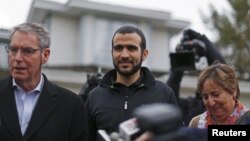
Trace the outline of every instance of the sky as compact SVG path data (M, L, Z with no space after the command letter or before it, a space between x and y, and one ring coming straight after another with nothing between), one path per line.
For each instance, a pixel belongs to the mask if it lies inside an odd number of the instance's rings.
M203 24L201 16L204 15L208 15L211 13L209 9L209 4L211 4L221 13L230 13L230 7L227 2L227 0L88 0L91 1L120 5L139 8L146 9L153 9L157 10L170 12L172 19L177 20L183 20L188 21L192 24L188 27L208 36L211 40L215 40L216 37L214 33ZM0 0L0 28L10 28L16 25L26 21L26 19L32 0ZM68 0L50 0L52 1L56 1L64 3Z

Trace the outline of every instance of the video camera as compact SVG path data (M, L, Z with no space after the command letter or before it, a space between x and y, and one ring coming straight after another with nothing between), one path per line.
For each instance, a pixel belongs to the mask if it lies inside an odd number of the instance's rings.
M98 85L100 81L103 77L104 74L100 72L96 73L91 73L87 74L87 80L83 85L79 93L79 95L82 99L85 103L86 102L89 92Z
M207 141L206 131L198 129L189 129L182 127L182 118L180 110L176 107L172 105L166 104L151 104L147 105L137 108L134 112L134 118L127 120L120 124L119 129L119 133L113 132L110 136L103 130L99 130L98 133L102 136L103 140L108 141L131 141L135 139L141 135L145 131L151 131L154 135L153 141Z
M194 31L190 32L190 30L186 30L183 34L183 37L180 44L176 46L176 52L172 53L170 53L170 57L171 69L173 70L180 71L191 70L189 71L196 70L201 70L208 66L207 59L205 55L206 51L206 44L201 40L197 37L193 37L193 35L192 35Z
M101 79L102 79L103 75L102 73L89 73L91 74L87 74L87 83L90 84L98 84Z

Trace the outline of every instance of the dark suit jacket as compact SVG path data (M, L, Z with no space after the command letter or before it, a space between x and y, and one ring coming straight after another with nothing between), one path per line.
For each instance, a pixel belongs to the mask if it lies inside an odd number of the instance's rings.
M12 82L12 77L8 77L0 82L0 141L83 141L87 140L87 128L86 113L84 104L79 96L70 91L60 87L54 84L50 83L44 75L44 83L39 100L38 100L33 112L31 119L24 135L22 136L20 127L19 123Z
M250 125L250 110L247 111L247 112L242 115L242 116L238 118L235 124L238 125Z

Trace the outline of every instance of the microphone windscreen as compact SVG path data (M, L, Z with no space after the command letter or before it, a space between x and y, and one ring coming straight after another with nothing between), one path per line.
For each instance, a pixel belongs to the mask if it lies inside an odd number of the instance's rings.
M116 132L112 132L110 135L110 137L111 141L118 141L120 137L118 133Z

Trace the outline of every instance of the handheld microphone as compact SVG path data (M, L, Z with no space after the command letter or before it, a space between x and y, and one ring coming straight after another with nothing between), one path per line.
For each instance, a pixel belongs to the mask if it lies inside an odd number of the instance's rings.
M109 136L105 130L101 130L101 129L97 131L99 136L100 136L103 141L111 141L110 137Z
M116 132L112 132L114 133L111 133L110 137L111 141L125 141L119 137L121 136Z
M119 133L122 139L124 139L124 141L130 141L135 139L139 136L140 132L139 132L140 130L137 124L137 122L136 118L131 118L133 119L130 119L121 123L119 126Z

